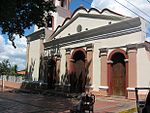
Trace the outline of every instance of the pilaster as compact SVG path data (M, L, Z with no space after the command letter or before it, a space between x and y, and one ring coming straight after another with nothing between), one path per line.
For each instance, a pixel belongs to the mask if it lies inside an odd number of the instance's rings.
M61 56L62 55L58 54L56 56L56 83L59 83L60 81L60 66L61 60Z
M66 73L69 74L70 68L70 62L71 54L70 56L71 50L72 49L68 48L66 50Z
M134 89L137 85L137 44L133 44L131 45L127 45L128 60L128 87L127 87L128 93L128 98L132 98L135 97L135 94L133 90L128 90L129 89Z
M107 55L108 49L106 48L101 48L100 50L99 48L99 53L100 61L101 67L100 65L101 69L100 68L101 72L101 80L99 88L100 89L100 93L105 96L107 95L108 89L108 78L107 74L108 76L107 71Z
M91 87L93 83L93 45L91 44L89 44L87 45L86 46L87 59L86 62L86 71L88 72L87 75L86 85L91 88Z

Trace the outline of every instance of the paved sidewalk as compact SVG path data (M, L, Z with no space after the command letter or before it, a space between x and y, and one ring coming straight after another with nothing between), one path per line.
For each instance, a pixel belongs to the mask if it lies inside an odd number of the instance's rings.
M136 107L135 100L132 100L126 99L122 97L108 97L96 96L96 101L95 106L94 113L124 113L124 112L128 113L130 109L130 112L132 113L136 112L136 108L135 110Z
M73 99L67 98L60 96L56 96L52 95L46 96L35 94L16 93L4 92L5 93L0 93L0 113L69 113L69 110L78 102ZM116 97L106 97L96 96L96 100L94 108L94 113L124 113L120 111L125 111L129 109L135 108L135 101ZM134 113L135 109L134 110L130 113ZM125 113L129 113L130 112L125 112Z

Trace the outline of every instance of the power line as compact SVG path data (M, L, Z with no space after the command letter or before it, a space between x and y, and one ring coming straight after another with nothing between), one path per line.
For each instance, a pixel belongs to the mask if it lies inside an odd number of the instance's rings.
M141 16L139 15L138 14L127 7L116 0L115 0L116 2L124 7L129 10L136 15L140 17L144 20L148 22L150 25L150 22ZM142 30L142 32L146 33L146 34L150 35L150 33L147 32ZM128 24L129 24L129 23L128 22Z
M115 1L119 4L127 9L136 15L140 17L144 20L148 22L150 25L150 22L146 19L141 16L137 13L133 11L127 7L116 0L113 1Z
M150 1L148 0L147 1L150 3Z
M144 18L142 16L138 15L139 14L135 12L130 9L116 0L115 0L116 2L130 11L136 15L140 17L144 20L148 22L150 25L150 22ZM142 32L148 35L150 35L150 33L149 33L145 31L141 30ZM131 3L128 4L131 4L143 13L143 11L142 11ZM83 1L89 4L91 4L85 0L81 0ZM132 25L130 23L126 22L128 25ZM95 6L98 10L99 8ZM130 1L125 0L128 2ZM150 18L149 14L148 17ZM144 11L144 13L145 13L145 12ZM146 15L147 15L147 14L146 13Z
M145 15L150 18L150 15L149 15L143 11L139 8L137 7L133 4L127 0L124 1L126 1L131 5L137 9Z
M136 15L140 17L144 20L148 22L150 25L150 22L141 16L139 15L138 14L127 7L116 0L115 0L116 2L130 11ZM146 33L146 34L150 35L150 33L147 32L142 30L142 32ZM126 22L126 23L130 25L130 23Z

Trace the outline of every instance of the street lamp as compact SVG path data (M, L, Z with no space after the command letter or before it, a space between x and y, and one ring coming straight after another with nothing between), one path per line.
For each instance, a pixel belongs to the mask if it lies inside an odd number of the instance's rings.
M146 87L137 87L139 88L135 88L136 100L137 109L138 113L142 113L143 108L145 107L147 96L150 90L150 88ZM149 113L149 112L148 111L148 113Z
M2 92L4 92L4 76L2 74Z

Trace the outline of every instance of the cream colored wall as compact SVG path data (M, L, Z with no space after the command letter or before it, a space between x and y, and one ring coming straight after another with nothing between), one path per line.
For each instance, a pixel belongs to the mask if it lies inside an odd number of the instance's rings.
M55 0L55 6L60 6L61 5L61 1L57 0Z
M58 24L57 17L58 19L58 14L59 13L55 12L51 15L54 17L55 17L53 21L54 25L53 28L54 26L54 30L59 26L57 25L61 25L63 20L60 20Z
M31 64L31 63L35 61L35 64L33 70L34 68L32 76L33 80L37 81L39 76L39 70L40 56L40 38L39 40L31 41L30 43L29 56L28 71L29 72Z
M149 60L150 56L150 53L149 52L144 49L146 48L139 48L137 52L137 86L140 87L147 87L145 86L149 87L150 85L150 58Z
M80 25L82 26L82 31L80 32L85 31L86 31L86 27L88 30L102 26L109 25L107 24L111 21L113 23L115 23L115 21L110 20L98 19L92 18L78 17L77 19L68 26L67 25L67 29L66 27L62 32L58 34L55 38L59 38L67 36L70 34L70 35L78 33L77 30L77 26Z
M116 47L125 46L131 44L142 43L146 41L141 37L142 32L138 32L134 33L125 35L119 36L112 38L103 39L100 41L101 43L100 47L103 48L108 47L109 48L114 47L112 48Z
M66 52L65 48L62 48L60 49L61 57L60 70L60 78L61 80L61 76L65 75L66 71Z
M101 79L101 64L100 66L101 62L99 56L99 49L102 48L111 48L113 49L109 49L107 58L109 56L110 52L114 50L113 48L120 48L126 51L126 47L124 46L131 44L142 43L144 41L142 37L141 38L141 33L143 32L137 32L135 33L129 34L116 37L109 38L105 39L96 40L92 41L74 44L67 46L63 47L65 48L69 48L84 47L87 45L85 44L91 44L91 42L94 46L93 51L93 84L94 90L98 90L98 86L100 86L101 82L100 83ZM65 73L65 64L66 60L65 53L65 49L62 49L61 52L62 56L61 61L61 75ZM125 47L122 47L123 46Z
M101 48L107 48L109 49L107 54L107 58L111 52L116 48L119 48L125 51L126 51L126 45L140 43L144 42L144 38L142 37L141 36L142 32L137 32L135 33L129 34L116 37L111 38L103 39L96 41L95 40L94 46L94 50L95 50L94 52L97 52L97 53L95 53L94 58L93 65L95 70L93 70L94 75L96 75L94 79L94 84L98 86L100 86L101 82L100 81L101 74L100 72L101 70L100 71L101 67L100 69L101 64L100 66L101 62L99 57L98 59L99 54L98 53L100 51L97 51ZM99 81L99 85L98 83ZM97 88L96 86L95 88Z
M56 12L53 12L52 15L54 18L54 22L53 20L54 24L54 30L56 30L56 28L60 25L61 26L66 18L69 17L70 17L70 11L66 9L65 8L60 6L60 1L56 1L58 2L56 10Z

